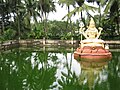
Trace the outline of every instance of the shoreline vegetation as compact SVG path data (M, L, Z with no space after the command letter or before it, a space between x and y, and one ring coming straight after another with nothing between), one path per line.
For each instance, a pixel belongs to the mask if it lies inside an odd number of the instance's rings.
M115 46L115 47L120 45L120 17L119 11L120 12L119 4L120 2L117 0L16 0L1 0L0 3L1 12L0 13L0 50L3 49L16 46L42 46L40 45L49 46L72 46L79 45L79 40L83 39L81 35L80 34L80 28L83 24L84 28L87 29L88 23L92 16L94 20L96 25L96 28L102 27L103 29L102 33L100 38L110 45L110 47ZM67 13L61 20L62 21L53 20L49 20L48 15L49 17L50 13L57 12L57 10L56 5L61 6L62 9L64 5L65 6L68 12ZM80 16L76 19L75 23L72 21L72 17L76 15ZM95 15L90 14L89 11L94 12L95 11L99 13ZM96 3L98 7L94 7L95 2ZM73 6L73 10L72 11L71 6ZM83 15L85 11L86 15ZM92 4L93 4L93 6L89 5L90 4ZM101 10L104 8L103 12ZM85 2L90 3L88 4Z
M66 47L64 46L71 47L75 47L79 46L80 42L80 40L53 40L45 39L47 40L41 39L28 39L26 40L12 40L4 41L0 42L0 50L4 50L16 47L41 47L45 46L46 47L56 47L63 46ZM111 49L112 48L120 48L120 40L105 40L105 43L109 45Z
M100 34L103 36L99 37L105 40L120 40L120 14L119 15L120 10L119 6L120 4L119 0L1 0L0 3L0 41L12 40L21 39L50 39L54 40L56 39L67 40L72 39L79 40L81 39L79 30L83 23L84 28L87 29L88 23L92 16L94 20L96 25L96 28L102 27L103 29L102 33ZM59 9L58 11L56 6L60 6L62 10L64 6L65 6L68 12L67 13L60 21L54 20L54 18L49 19L48 16L49 18L50 13L56 13L60 11ZM79 16L73 22L72 17L75 17L75 15ZM97 6L96 8L94 4L95 2L98 7ZM72 5L73 9L70 9ZM90 4L93 4L93 6L89 5ZM97 12L97 14L94 13ZM85 3L90 3L88 4ZM103 11L101 10L104 9Z

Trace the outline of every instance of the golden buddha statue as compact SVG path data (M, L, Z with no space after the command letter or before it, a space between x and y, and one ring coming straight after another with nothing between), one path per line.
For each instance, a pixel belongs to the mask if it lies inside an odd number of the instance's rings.
M82 48L84 46L102 46L105 47L103 45L104 41L100 39L98 39L101 33L102 30L104 30L100 27L97 29L95 25L95 23L93 19L94 18L91 18L90 23L86 31L85 32L85 28L82 26L80 29L81 34L83 34L83 35L86 39L81 41Z

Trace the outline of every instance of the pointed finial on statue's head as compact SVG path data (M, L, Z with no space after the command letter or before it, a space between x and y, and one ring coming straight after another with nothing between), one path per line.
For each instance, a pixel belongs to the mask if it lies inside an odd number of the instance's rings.
M95 25L94 19L91 17L90 22L90 26L92 24L93 25L94 24Z
M91 17L90 21L89 28L94 28L95 27L95 23L93 18Z

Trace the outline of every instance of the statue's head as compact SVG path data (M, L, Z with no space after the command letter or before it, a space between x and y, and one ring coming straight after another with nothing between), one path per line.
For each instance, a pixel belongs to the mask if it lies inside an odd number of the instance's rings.
M95 28L95 23L93 18L91 17L89 25L89 28Z

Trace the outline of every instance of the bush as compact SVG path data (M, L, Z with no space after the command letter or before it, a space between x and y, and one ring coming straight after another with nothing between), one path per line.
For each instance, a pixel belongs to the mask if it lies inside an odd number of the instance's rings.
M2 36L0 36L0 40L2 41L6 40L10 40L13 39L16 33L16 31L12 30L14 29L9 28L8 29L4 31Z

